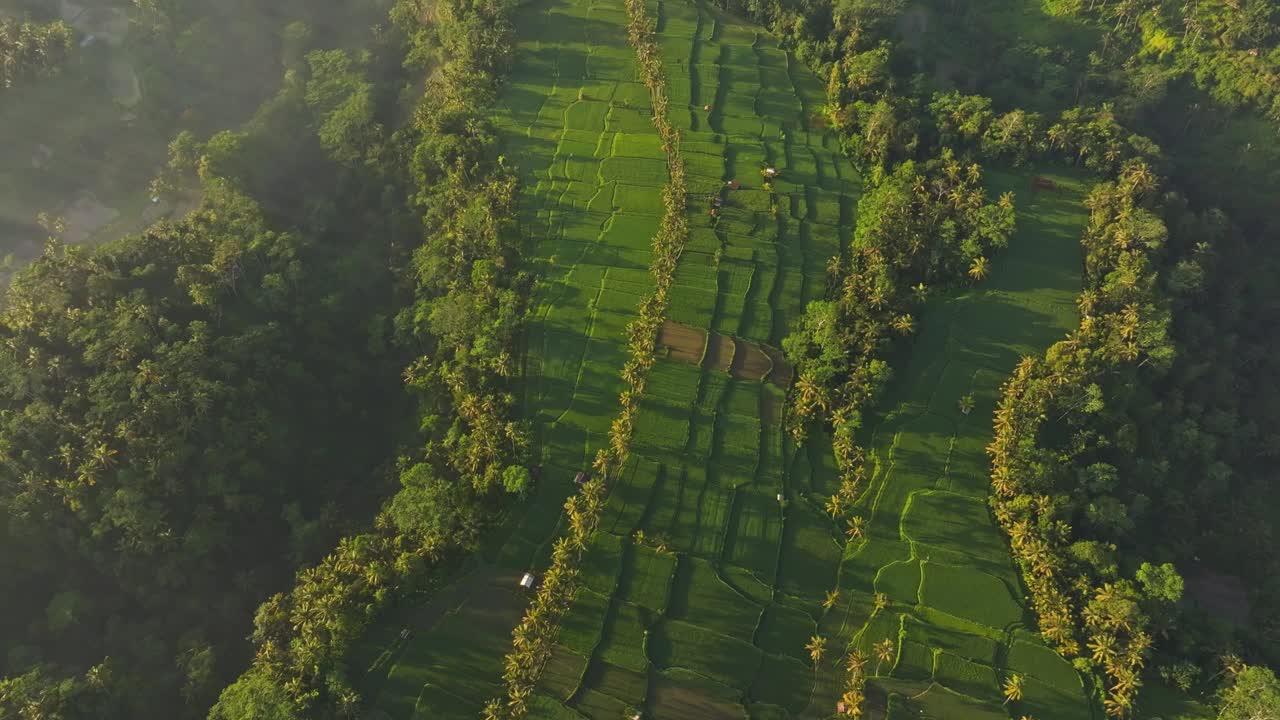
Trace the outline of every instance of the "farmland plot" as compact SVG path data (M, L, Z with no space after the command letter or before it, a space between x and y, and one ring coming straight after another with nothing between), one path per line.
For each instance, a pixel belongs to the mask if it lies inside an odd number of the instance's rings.
M756 368L781 366L778 348L790 322L826 290L825 264L851 236L861 179L820 126L823 85L767 34L704 3L679 0L650 4L689 177L691 239L677 269L664 356L654 366L641 405L631 456L611 490L603 519L582 564L583 580L531 705L530 717L614 719L640 710L655 718L829 717L835 711L844 647L892 639L896 652L877 668L879 685L936 718L1003 716L997 683L1010 671L1028 676L1027 706L1043 717L1085 717L1090 713L1075 670L1034 639L1004 541L985 512L985 447L997 387L1021 354L1038 351L1074 324L1071 301L1078 286L1079 182L1061 177L1061 195L1031 197L1028 175L997 180L1018 192L1020 231L984 287L935 299L922 318L924 327L873 430L878 471L862 505L869 522L868 541L849 546L821 507L835 474L828 440L793 447L780 427L786 381ZM533 0L518 10L518 57L496 113L505 152L522 174L521 224L539 281L528 335L524 408L534 427L542 471L534 495L504 523L474 562L515 574L544 569L576 471L586 468L616 412L627 325L651 284L649 243L658 225L665 168L626 36L622 4L595 0ZM486 597L471 597L404 643L372 702L391 717L474 718L486 699L499 694L502 655L510 646L511 613L487 610L528 602L515 587L482 586ZM828 659L815 668L804 646L814 633L828 637ZM963 417L954 405L967 391L976 394L977 410ZM474 636L453 635L473 617L506 618L475 626ZM467 663L451 661L457 643L467 644ZM875 593L884 593L889 607L874 612Z

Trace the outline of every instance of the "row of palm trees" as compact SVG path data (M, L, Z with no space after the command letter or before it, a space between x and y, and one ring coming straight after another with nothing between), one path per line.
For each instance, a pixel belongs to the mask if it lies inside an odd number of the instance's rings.
M668 163L669 179L662 192L664 213L652 243L651 274L656 287L639 304L637 318L627 326L628 358L620 372L626 388L619 395L620 410L611 425L607 446L598 450L593 463L593 476L565 504L568 533L555 542L551 560L531 605L512 635L512 649L504 661L505 696L489 700L483 711L486 720L513 720L525 716L537 682L550 655L558 624L571 605L578 583L581 558L603 512L608 489L607 480L619 472L629 453L641 398L656 357L657 338L667 313L676 266L688 238L685 166L679 148L679 135L666 118L668 103L657 45L653 39L653 24L646 16L643 0L627 0L629 39L634 48L643 79L651 95L654 122Z
M1141 681L1140 675L1152 642L1136 591L1128 581L1104 582L1070 559L1068 548L1073 541L1072 528L1053 495L1054 487L1045 469L1057 461L1051 451L1038 445L1045 425L1073 414L1091 413L1089 386L1095 387L1099 378L1122 367L1158 361L1169 350L1160 330L1168 319L1155 297L1155 271L1148 257L1158 251L1158 242L1145 242L1133 230L1136 216L1145 213L1141 201L1155 192L1155 183L1145 162L1128 161L1115 181L1100 183L1088 198L1092 218L1083 240L1086 253L1086 288L1081 297L1082 325L1048 350L1043 359L1024 357L1005 384L994 418L994 440L987 449L992 461L991 501L996 519L1008 535L1045 639L1067 657L1083 654L1106 675L1105 710L1116 718L1131 714ZM1159 220L1149 215L1136 222L1148 233L1160 237Z

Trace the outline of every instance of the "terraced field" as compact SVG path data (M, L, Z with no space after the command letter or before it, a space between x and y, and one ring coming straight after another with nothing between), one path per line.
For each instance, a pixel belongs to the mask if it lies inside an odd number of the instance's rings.
M1015 191L1019 226L1007 251L994 262L991 276L977 288L932 300L922 314L922 329L908 356L895 364L899 371L867 438L876 471L857 509L868 521L867 537L841 563L839 584L844 601L823 622L823 633L851 638L868 653L885 638L893 641L895 657L881 669L888 678L872 682L883 690L905 695L911 708L937 718L1003 718L1025 714L1040 718L1091 718L1092 709L1081 680L1070 664L1045 646L1035 633L1006 541L987 512L989 465L984 449L991 439L991 419L1000 384L1022 355L1037 354L1078 323L1073 300L1080 287L1079 237L1085 220L1080 204L1085 188L1081 178L1050 174L1060 190L1034 194L1026 177L989 172L993 192ZM1014 707L1002 706L1001 682L1013 673L1024 677L1024 695ZM878 592L888 597L890 607L874 615L867 603ZM960 411L960 399L972 393L975 408L967 414Z
M780 432L785 368L746 376L726 369L771 362L789 321L825 290L825 263L850 236L861 179L817 125L823 86L766 34L701 2L651 2L690 182L692 237L678 267L670 319L710 339L700 356L681 340L655 367L647 386L630 461L611 491L604 519L583 563L583 583L538 690L533 717L616 719L638 708L657 718L827 717L834 713L844 644L895 640L895 657L881 666L882 690L903 693L936 718L1008 717L996 684L1009 667L1028 676L1025 711L1053 719L1089 716L1075 671L1027 632L1018 584L1002 537L987 515L985 446L997 387L1021 354L1038 351L1073 325L1072 297L1078 289L1079 183L1060 177L1066 193L1030 196L1028 176L1001 179L1019 194L1019 234L982 289L934 300L873 435L879 468L864 502L871 540L849 550L820 505L834 487L833 460L823 438L795 449ZM616 412L627 325L650 284L648 266L666 170L625 31L625 11L615 0L532 0L517 12L520 43L515 71L496 114L505 150L523 174L522 222L540 278L525 367L525 410L534 424L542 466L536 493L494 537L467 574L425 607L380 626L351 663L375 705L393 719L476 717L485 700L498 694L503 655L527 599L514 585L520 573L544 568L577 470L587 469ZM830 659L815 671L803 645L815 632L829 637ZM979 399L976 411L961 417L955 403L968 391ZM872 617L872 596L878 590L894 602ZM841 600L828 610L822 600L837 587ZM778 168L781 176L766 185L764 167ZM715 219L709 215L713 195L724 199Z

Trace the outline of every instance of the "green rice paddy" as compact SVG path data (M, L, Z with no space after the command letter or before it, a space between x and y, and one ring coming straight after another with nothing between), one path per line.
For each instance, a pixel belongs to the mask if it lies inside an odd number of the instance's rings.
M630 460L613 484L600 529L582 563L583 582L532 702L531 717L615 720L639 709L654 718L832 717L843 676L841 651L849 642L868 647L887 636L897 649L873 683L916 718L1009 717L997 685L1009 671L1027 675L1027 698L1016 710L1044 718L1087 718L1092 711L1074 669L1036 640L1004 539L986 513L986 446L998 385L1022 354L1037 352L1075 325L1082 182L1055 174L1061 193L1031 195L1029 174L993 177L993 189L1017 192L1020 230L982 287L933 299L868 439L878 468L860 509L869 522L868 541L850 548L820 506L836 481L829 440L794 447L781 430L783 391L769 382L736 380L729 373L674 359L659 359L647 384ZM534 424L542 471L534 495L500 527L465 576L417 617L382 624L351 661L373 706L395 719L477 717L484 701L500 693L502 659L527 598L514 584L520 573L544 569L576 471L588 468L616 413L627 325L651 283L647 269L666 176L645 89L638 82L622 4L605 0L531 0L517 11L519 54L496 113L506 156L518 163L523 177L522 224L539 278L525 361L525 414ZM689 178L692 237L677 270L670 319L775 348L805 304L825 292L825 263L850 236L862 179L818 125L824 86L766 33L699 1L651 2ZM829 658L815 670L803 646L815 632L828 637ZM708 215L710 195L738 180L715 224ZM958 398L972 391L979 404L968 417L957 411ZM889 596L890 608L872 615L875 592ZM767 166L782 173L767 190L760 171ZM833 588L841 591L835 607L824 609L823 600Z

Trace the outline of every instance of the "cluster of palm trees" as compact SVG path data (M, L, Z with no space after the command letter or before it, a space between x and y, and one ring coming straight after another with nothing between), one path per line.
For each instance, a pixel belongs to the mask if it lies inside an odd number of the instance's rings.
M7 18L0 18L0 89L7 89L26 79L56 73L69 57L74 47L72 28L61 21L44 24Z
M987 449L992 461L992 503L996 519L1007 533L1039 619L1041 634L1066 657L1087 651L1089 659L1107 676L1107 714L1118 717L1130 714L1140 683L1141 671L1152 642L1135 590L1129 581L1104 582L1070 559L1068 548L1073 541L1072 528L1054 496L1053 478L1044 468L1061 460L1038 444L1046 424L1099 411L1091 406L1099 378L1122 367L1160 362L1171 352L1164 332L1169 318L1155 295L1155 273L1149 257L1159 251L1164 226L1141 204L1155 192L1156 183L1149 168L1140 161L1129 161L1114 182L1099 183L1088 199L1092 219L1083 241L1086 253L1086 289L1079 298L1081 326L1048 350L1044 359L1024 358L1002 388L1003 395L994 417L994 440Z
M626 387L619 395L620 411L611 424L607 446L598 450L593 463L593 476L564 504L569 532L555 542L551 561L527 613L513 632L513 648L504 661L505 697L490 700L483 709L486 720L512 720L526 715L535 686L550 655L558 623L570 606L578 584L579 565L588 542L597 527L607 497L607 479L616 475L629 454L641 397L656 357L657 339L669 305L675 269L688 238L685 165L679 151L679 135L665 116L668 105L657 45L653 41L653 26L646 16L643 0L627 0L629 39L635 49L642 75L650 92L654 111L653 121L668 161L669 180L663 190L664 213L652 243L653 257L650 268L655 287L638 305L638 317L627 326L628 358L620 373Z
M904 162L859 203L857 233L847 258L836 256L828 263L829 283L828 301L813 303L783 346L798 373L786 414L789 429L797 442L803 441L811 424L819 420L833 429L833 446L842 484L826 505L834 519L851 507L867 478L867 456L854 440L865 410L872 406L890 375L883 358L893 338L914 335L918 326L911 310L926 298L929 284L952 282L966 276L976 283L989 274L989 254L1005 245L1015 222L1011 195L1007 194L994 203L987 202L978 164L963 165L947 150L938 159L919 165ZM862 534L855 518L847 518L851 540Z

